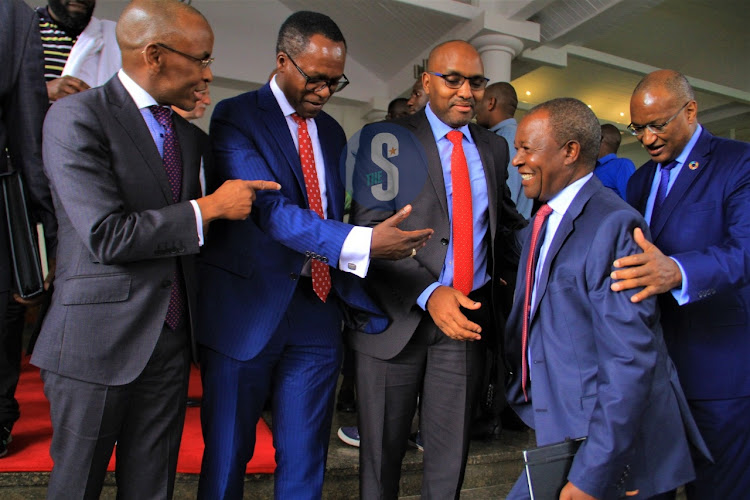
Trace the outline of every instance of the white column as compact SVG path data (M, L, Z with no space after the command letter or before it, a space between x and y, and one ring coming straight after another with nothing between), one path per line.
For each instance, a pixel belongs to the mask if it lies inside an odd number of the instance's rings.
M478 50L483 62L485 75L490 79L490 84L503 81L509 82L511 78L511 62L523 49L523 45L522 41L515 37L502 34L489 34L485 35L481 35L471 40L471 44Z

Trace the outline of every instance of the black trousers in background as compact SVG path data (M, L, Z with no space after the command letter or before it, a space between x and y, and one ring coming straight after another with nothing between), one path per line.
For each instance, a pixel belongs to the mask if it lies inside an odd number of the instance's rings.
M9 291L0 293L0 425L10 429L19 417L19 407L15 397L15 393L19 378L22 349L22 337L24 322L25 307L15 302Z

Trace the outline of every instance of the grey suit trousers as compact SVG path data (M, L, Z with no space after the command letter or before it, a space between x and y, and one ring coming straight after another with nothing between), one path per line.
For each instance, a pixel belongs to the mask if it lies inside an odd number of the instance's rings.
M459 497L468 451L470 426L478 379L481 375L481 351L478 343L457 341L448 337L437 328L427 312L422 321L406 347L393 359L383 360L355 351L355 361L358 395L358 421L360 436L360 497L364 499L397 499L402 459L406 451L408 438L417 403L417 395L421 393L421 407L420 428L424 446L424 467L422 487L422 499L451 499Z
M164 500L172 497L174 485L176 464L184 422L190 362L189 337L183 325L175 332L164 326L152 355L142 373L131 383L119 386L109 386L81 381L43 370L44 392L50 403L50 412L54 430L50 451L55 465L51 473L47 495L47 499L98 499L102 489L107 467L116 443L118 499L148 500ZM145 468L143 464L156 465Z

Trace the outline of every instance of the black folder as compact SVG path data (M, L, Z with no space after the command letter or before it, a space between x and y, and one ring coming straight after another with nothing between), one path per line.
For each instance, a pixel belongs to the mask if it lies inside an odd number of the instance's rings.
M559 443L539 447L523 451L524 460L531 500L558 500L560 492L567 482L567 477L573 462L576 452L586 437L575 439L568 439Z
M0 180L2 187L11 255L15 278L16 289L21 297L26 299L36 296L44 291L44 285L37 241L36 226L29 218L23 182L17 171L11 170L0 174Z

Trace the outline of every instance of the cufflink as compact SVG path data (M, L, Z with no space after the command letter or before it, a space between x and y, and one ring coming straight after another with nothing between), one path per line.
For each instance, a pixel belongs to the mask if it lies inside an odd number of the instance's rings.
M357 268L356 264L352 263L348 263L347 266L348 269L351 270L356 270Z

